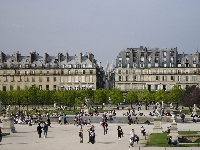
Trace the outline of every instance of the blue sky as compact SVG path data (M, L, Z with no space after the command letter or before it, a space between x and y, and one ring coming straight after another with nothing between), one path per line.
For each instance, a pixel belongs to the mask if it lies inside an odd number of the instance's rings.
M23 55L28 55L30 51L35 51L44 57L44 53L47 52L51 55L56 55L60 52L65 54L67 52L71 55L78 55L81 53L92 52L97 60L101 62L104 67L107 62L115 62L116 58L120 51L127 48L143 46L154 48L178 48L179 53L195 53L200 47L200 0L47 0L0 0L0 50L7 54L12 54L18 51Z

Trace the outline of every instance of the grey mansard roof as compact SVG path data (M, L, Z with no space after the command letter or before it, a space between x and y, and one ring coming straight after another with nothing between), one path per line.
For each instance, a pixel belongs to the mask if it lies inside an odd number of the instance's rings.
M62 53L58 53L58 55L56 56L51 56L46 53L45 54L44 56L40 56L39 53L33 52L31 52L29 56L22 56L19 52L12 55L7 54L7 55L2 52L1 51L0 63L0 67L3 68L94 68L99 67L95 59L94 60L94 55L91 53L87 53L84 55L81 54L77 56L71 56L67 53L68 54L64 55Z

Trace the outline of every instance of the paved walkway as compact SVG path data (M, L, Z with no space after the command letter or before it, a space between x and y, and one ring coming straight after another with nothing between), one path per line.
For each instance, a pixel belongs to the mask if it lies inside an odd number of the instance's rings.
M185 150L191 149L194 150L200 149L200 148L188 148L180 147L182 148L176 147L167 147L166 149L163 147L144 147L146 141L144 137L140 133L140 129L141 125L137 124L131 125L125 124L109 124L109 129L107 135L103 135L103 127L98 124L94 124L95 128L96 138L96 143L94 144L87 143L88 141L88 134L87 129L91 126L84 126L83 129L84 139L83 143L80 144L78 134L80 127L74 126L73 124L67 125L52 124L52 126L49 130L47 138L38 138L38 135L36 131L37 125L30 126L26 125L15 125L17 133L12 134L7 136L4 136L2 142L0 146L0 150L11 150L16 148L22 150L33 150L37 149L48 150L55 149L84 150L100 150L104 149L113 150L113 149L118 150L129 150L129 141L128 143L129 137L129 133L133 127L138 135L139 135L140 139L139 143L134 145L136 146L130 148L132 150L163 150L171 149L170 150L176 149ZM184 124L178 123L178 130L199 130L200 123L186 123ZM120 125L122 128L124 133L124 137L120 140L117 139L117 126ZM153 129L153 125L144 125L146 131L150 133ZM164 123L162 126L164 130L170 123ZM2 128L2 122L0 125Z

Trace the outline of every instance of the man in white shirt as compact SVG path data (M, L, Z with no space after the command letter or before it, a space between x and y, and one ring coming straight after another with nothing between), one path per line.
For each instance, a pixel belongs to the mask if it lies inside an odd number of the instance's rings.
M133 148L134 144L135 138L134 139L135 133L133 128L130 133L130 138L129 142L130 140L130 144Z

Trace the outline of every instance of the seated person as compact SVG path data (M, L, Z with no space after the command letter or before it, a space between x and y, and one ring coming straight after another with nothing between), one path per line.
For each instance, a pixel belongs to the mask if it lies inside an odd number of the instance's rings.
M141 126L141 132L143 135L144 137L146 133L146 132L143 126Z
M138 145L139 139L138 135L136 135L135 133L134 137L135 139L135 143L136 141Z
M170 127L166 127L168 128L163 132L167 133L170 133Z
M149 120L147 120L143 123L146 124L150 125L148 124L150 124Z
M170 138L168 139L168 143L171 147L171 145L179 146L179 141L177 140L172 140L171 135Z

